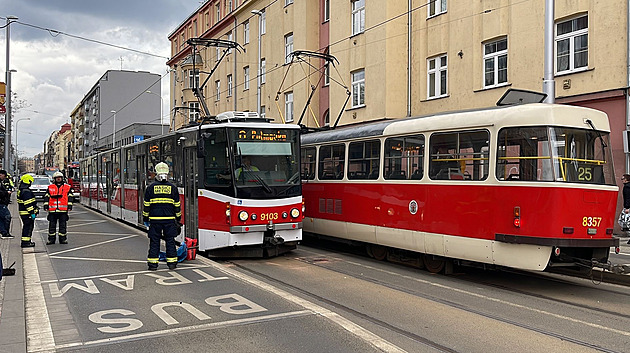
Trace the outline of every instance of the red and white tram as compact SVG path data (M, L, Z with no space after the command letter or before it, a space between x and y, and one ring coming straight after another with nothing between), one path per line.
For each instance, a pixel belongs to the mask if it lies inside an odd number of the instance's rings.
M607 261L610 247L617 247L620 241L612 237L618 188L615 183L609 138L610 130L606 114L595 110L572 106L541 104L521 105L382 121L307 134L302 137L301 168L303 194L306 201L305 232L365 243L370 254L379 259L403 250L421 254L428 270L438 272L454 260L541 271L551 266L569 266Z
M179 188L184 226L181 237L198 239L199 250L213 256L272 256L294 249L302 237L303 205L299 172L299 147L300 131L298 126L274 124L254 113L227 112L217 116L211 124L188 128L96 154L81 161L82 180L81 199L83 204L116 218L141 226L144 190L155 178L154 167L158 162L166 162L170 167L169 179ZM252 164L247 166L242 162L248 158Z

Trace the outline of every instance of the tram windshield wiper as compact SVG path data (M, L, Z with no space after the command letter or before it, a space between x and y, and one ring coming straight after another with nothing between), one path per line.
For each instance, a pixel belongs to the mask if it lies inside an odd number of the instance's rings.
M272 193L272 190L268 184L258 175L253 171L245 169L244 169L241 174L247 173L249 175L253 176L257 183L262 186L264 190L268 193Z
M596 129L593 123L590 119L586 119L585 121L596 133L601 143L602 147L602 153L605 160L605 151L607 147L607 146L602 136L600 131Z

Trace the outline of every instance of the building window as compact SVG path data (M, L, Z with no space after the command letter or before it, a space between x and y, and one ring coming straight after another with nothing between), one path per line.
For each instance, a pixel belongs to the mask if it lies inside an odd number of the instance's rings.
M285 0L285 6L287 6L293 3L293 0Z
M226 0L226 10L227 8L226 12L229 13L232 11L232 6L233 0Z
M248 44L249 42L249 21L245 21L243 25L244 31L244 44Z
M231 74L229 75L227 75L227 97L233 96L232 95L232 89L233 79Z
M197 102L192 102L188 104L189 108L189 122L196 122L199 118L199 103Z
M210 23L209 12L206 12L205 15L205 21L204 19L205 25L205 29L208 29L210 27Z
M355 35L364 32L365 28L365 0L356 0L352 2L352 34Z
M352 107L359 107L365 105L365 73L364 69L362 69L351 73L352 79Z
M193 88L197 87L198 88L200 83L199 80L199 71L198 69L196 70L188 70L189 86L189 88Z
M221 18L220 7L220 3L217 3L216 6L216 23L218 23L219 22Z
M447 0L429 0L428 13L428 17L431 17L439 15L446 12L447 8Z
M244 80L244 90L248 90L249 88L250 73L249 66L247 66L243 68Z
M266 33L266 12L263 10L262 9L261 20L260 19L261 26L260 31L262 35Z
M215 83L215 100L218 101L220 100L220 88L221 90L220 84L220 80L216 80Z
M323 18L323 22L329 21L330 17L330 0L324 0Z
M285 63L287 63L291 62L290 54L293 52L293 33L292 33L285 35Z
M484 87L488 88L498 86L507 83L507 38L506 38L484 44L484 54L483 58L484 62Z
M585 70L588 66L588 15L584 15L564 22L557 23L556 28L556 36L555 40L556 46L556 74Z
M216 61L220 61L219 60L221 56L221 49L220 47L216 47Z
M227 33L227 40L229 41L233 41L233 33L230 31L231 32ZM231 48L227 50L230 55L232 52L232 48Z
M263 118L265 118L266 112L266 108L263 104L261 107L260 105L260 116Z
M261 64L260 62L261 68L260 72L261 78L260 77L261 84L264 84L266 81L266 61L265 59L261 59Z
M293 92L287 92L289 93L285 93L285 120L287 123L293 121Z
M328 86L330 83L330 64L331 63L327 62L324 67L324 86Z
M441 56L429 59L427 64L428 68L428 98L434 98L446 96L447 92L447 55Z
M195 19L193 22L193 36L196 37L198 36L198 29L197 22Z

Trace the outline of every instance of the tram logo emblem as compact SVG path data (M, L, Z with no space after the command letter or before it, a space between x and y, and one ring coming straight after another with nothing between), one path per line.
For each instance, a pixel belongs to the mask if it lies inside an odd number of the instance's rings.
M415 215L417 213L418 209L418 205L417 201L413 200L409 202L409 212L413 215Z
M242 203L242 200L237 200L237 205L242 205L243 201Z

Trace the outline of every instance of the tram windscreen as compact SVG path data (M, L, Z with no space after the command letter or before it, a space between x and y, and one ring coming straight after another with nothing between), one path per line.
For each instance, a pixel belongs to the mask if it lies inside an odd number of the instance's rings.
M205 166L206 186L212 190L231 195L234 189L238 198L261 199L293 197L301 194L301 180L299 170L299 131L294 129L277 129L227 128L227 139L221 138L219 130L205 135L210 136L206 141L206 161Z
M608 132L565 127L523 127L505 128L499 131L496 175L499 180L514 181L550 181L576 183L615 185L614 173Z

